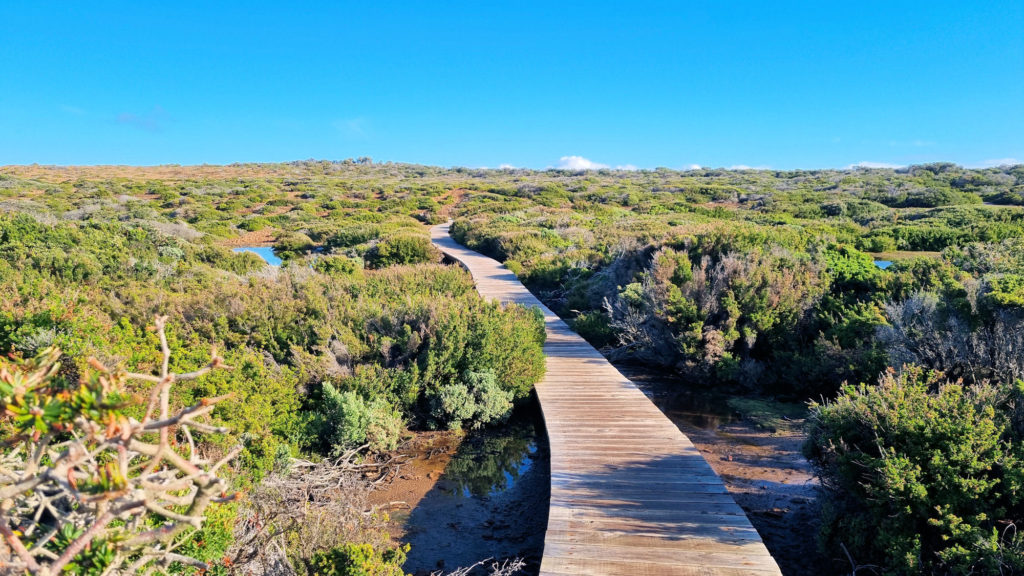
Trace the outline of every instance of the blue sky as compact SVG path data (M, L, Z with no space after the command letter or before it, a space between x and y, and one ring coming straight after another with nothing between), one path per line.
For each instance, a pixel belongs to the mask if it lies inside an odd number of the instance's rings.
M322 3L98 2L4 2L0 9L0 164L185 164L359 157L448 166L619 166L688 168L693 165L792 168L843 167L862 162L897 165L942 160L973 166L1024 160L1024 2L549 2L326 2Z

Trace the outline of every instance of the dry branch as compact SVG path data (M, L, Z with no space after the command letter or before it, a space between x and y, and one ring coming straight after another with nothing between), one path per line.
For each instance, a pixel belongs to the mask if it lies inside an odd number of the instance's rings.
M209 413L224 397L212 398L172 413L168 391L175 382L197 378L214 369L226 367L214 349L209 365L193 372L178 374L169 372L170 352L165 331L167 317L157 317L155 323L163 357L159 374L135 374L109 368L90 358L91 372L83 374L76 390L55 379L59 367L60 350L48 349L32 361L0 363L0 405L8 419L0 425L12 427L12 448L0 457L0 566L4 573L28 573L49 576L59 574L73 564L88 564L108 574L129 573L172 564L203 565L200 561L173 552L176 535L201 527L208 504L224 499L227 486L217 471L240 451L236 449L215 464L203 466L188 428L210 431L224 431L195 419ZM141 423L122 413L124 385L131 379L154 383L147 411ZM187 439L187 457L172 442L179 432Z

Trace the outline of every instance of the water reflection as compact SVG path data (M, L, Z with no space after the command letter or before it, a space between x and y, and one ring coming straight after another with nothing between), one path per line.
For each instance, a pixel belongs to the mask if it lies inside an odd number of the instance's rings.
M681 385L679 379L669 375L657 375L648 366L617 365L618 370L637 385L661 411L676 421L682 421L694 427L706 430L716 430L721 426L731 423L737 419L735 412L728 406L728 396L711 390Z
M482 559L520 557L528 561L527 574L535 574L539 564L547 518L550 489L548 447L537 405L535 400L517 411L505 426L469 433L460 444L433 487L410 511L402 523L403 540L412 546L403 569L415 575L426 575L439 570L471 565Z
M533 422L518 419L502 429L469 434L445 469L442 489L450 494L480 498L494 495L508 490L518 478L526 474L533 465L539 453Z

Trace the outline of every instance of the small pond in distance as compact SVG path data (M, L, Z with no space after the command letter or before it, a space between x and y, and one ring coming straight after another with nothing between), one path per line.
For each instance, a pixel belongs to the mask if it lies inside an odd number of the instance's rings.
M275 266L280 266L282 262L281 258L277 257L274 252L272 247L240 247L232 249L233 252L251 252L261 257L268 265Z
M875 260L874 263L877 267L883 270L888 269L894 262L887 260Z

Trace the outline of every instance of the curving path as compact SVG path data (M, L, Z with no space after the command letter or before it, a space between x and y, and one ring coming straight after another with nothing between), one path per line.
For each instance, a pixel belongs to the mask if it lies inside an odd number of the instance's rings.
M447 224L431 228L432 240L444 253L460 262L471 272L481 296L540 308L545 314L547 370L544 379L536 385L551 448L551 499L541 570L541 575L619 575L624 576L669 575L778 575L782 574L747 517L691 442L633 383L619 373L605 358L537 299L501 263L459 245L449 236Z

